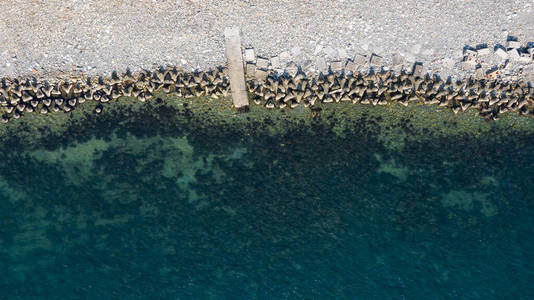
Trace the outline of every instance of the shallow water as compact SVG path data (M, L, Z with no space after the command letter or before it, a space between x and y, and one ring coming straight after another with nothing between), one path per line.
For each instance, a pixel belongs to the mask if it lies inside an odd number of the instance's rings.
M202 121L186 106L177 110L150 107L121 121L119 116L104 116L70 124L69 134L58 135L43 129L33 145L17 142L22 133L9 133L1 144L0 185L0 294L6 299L78 299L82 298L127 299L314 299L318 298L463 299L534 298L531 282L534 277L534 209L532 187L534 180L534 139L532 133L484 124L482 134L436 134L433 125L418 125L407 119L397 120L403 136L379 129L384 120L369 113L339 127L339 112L326 109L321 116L283 123L270 115L260 117L252 111L250 120L238 124ZM248 118L243 113L235 118Z

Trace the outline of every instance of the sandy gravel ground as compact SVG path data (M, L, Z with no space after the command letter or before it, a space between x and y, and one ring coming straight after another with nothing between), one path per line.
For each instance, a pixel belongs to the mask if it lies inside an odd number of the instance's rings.
M176 65L188 68L206 68L224 63L223 31L226 26L237 25L241 27L243 44L256 48L256 54L270 57L288 51L291 61L314 65L318 57L324 57L328 60L350 58L357 54L369 55L375 53L383 57L385 65L392 64L392 55L397 53L402 63L408 65L414 61L424 62L425 70L455 75L464 75L472 71L460 69L463 48L467 45L488 44L493 52L493 46L497 43L505 44L508 34L517 37L521 43L534 42L534 4L533 0L500 1L478 0L382 1L371 0L355 1L255 1L220 0L156 1L82 0L19 0L3 2L0 12L0 76L18 76L32 74L44 76L82 72L89 75L106 74L113 70L151 68L158 65ZM511 63L511 67L529 72L534 66ZM491 54L487 59L487 67L500 62Z

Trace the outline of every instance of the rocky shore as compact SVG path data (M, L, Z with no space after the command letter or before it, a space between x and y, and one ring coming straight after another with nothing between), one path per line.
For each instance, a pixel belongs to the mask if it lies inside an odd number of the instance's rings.
M500 114L515 110L522 115L534 117L534 88L531 83L523 80L505 81L494 70L481 77L453 78L441 78L439 74L422 73L423 65L416 62L409 72L402 68L399 72L375 64L378 60L371 56L368 63L372 66L363 65L352 60L330 62L325 72L298 66L282 70L278 64L278 57L267 59L255 56L253 49L245 49L246 73L249 96L255 104L271 109L280 109L302 107L313 108L316 103L329 103L348 102L374 106L398 103L405 106L412 104L425 104L448 108L455 114L470 108L478 111L480 116L488 120L497 120ZM155 93L162 92L168 95L187 98L198 97L225 98L231 93L226 67L220 67L206 71L186 71L173 66L134 74L128 70L123 75L113 71L110 77L74 77L68 80L52 82L34 77L18 78L2 78L0 82L0 114L2 123L7 123L12 119L17 119L29 113L47 114L57 112L70 112L87 101L96 101L95 113L100 113L108 101L115 101L121 97L133 97L143 102L151 100ZM473 54L466 49L466 59L477 60L477 51Z

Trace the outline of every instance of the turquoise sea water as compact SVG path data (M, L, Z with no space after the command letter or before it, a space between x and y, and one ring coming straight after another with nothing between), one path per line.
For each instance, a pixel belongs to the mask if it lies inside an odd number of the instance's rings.
M499 130L477 137L462 134L445 136L415 135L393 150L378 138L377 119L361 119L341 136L321 117L311 123L294 126L282 133L268 134L258 128L273 126L271 119L252 120L245 131L228 125L210 126L188 123L187 110L178 112L184 121L170 124L165 118L142 113L126 124L117 125L105 118L73 129L60 137L44 131L39 145L27 147L12 134L1 143L0 182L0 298L5 299L503 299L534 299L534 276L534 137ZM409 135L413 127L404 119L403 131Z

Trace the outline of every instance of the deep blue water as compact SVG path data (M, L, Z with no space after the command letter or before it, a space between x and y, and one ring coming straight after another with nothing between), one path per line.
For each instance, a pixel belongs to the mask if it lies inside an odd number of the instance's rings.
M289 130L286 134L271 136L251 130L249 135L227 128L159 128L109 127L96 132L88 130L66 139L62 149L54 139L39 149L28 149L13 142L2 147L3 158L0 164L0 298L9 299L532 299L534 272L534 141L532 137L497 132L492 136L475 138L461 135L449 137L416 136L401 150L387 150L370 129L363 127L340 138L332 134L331 128L317 123L310 128Z

